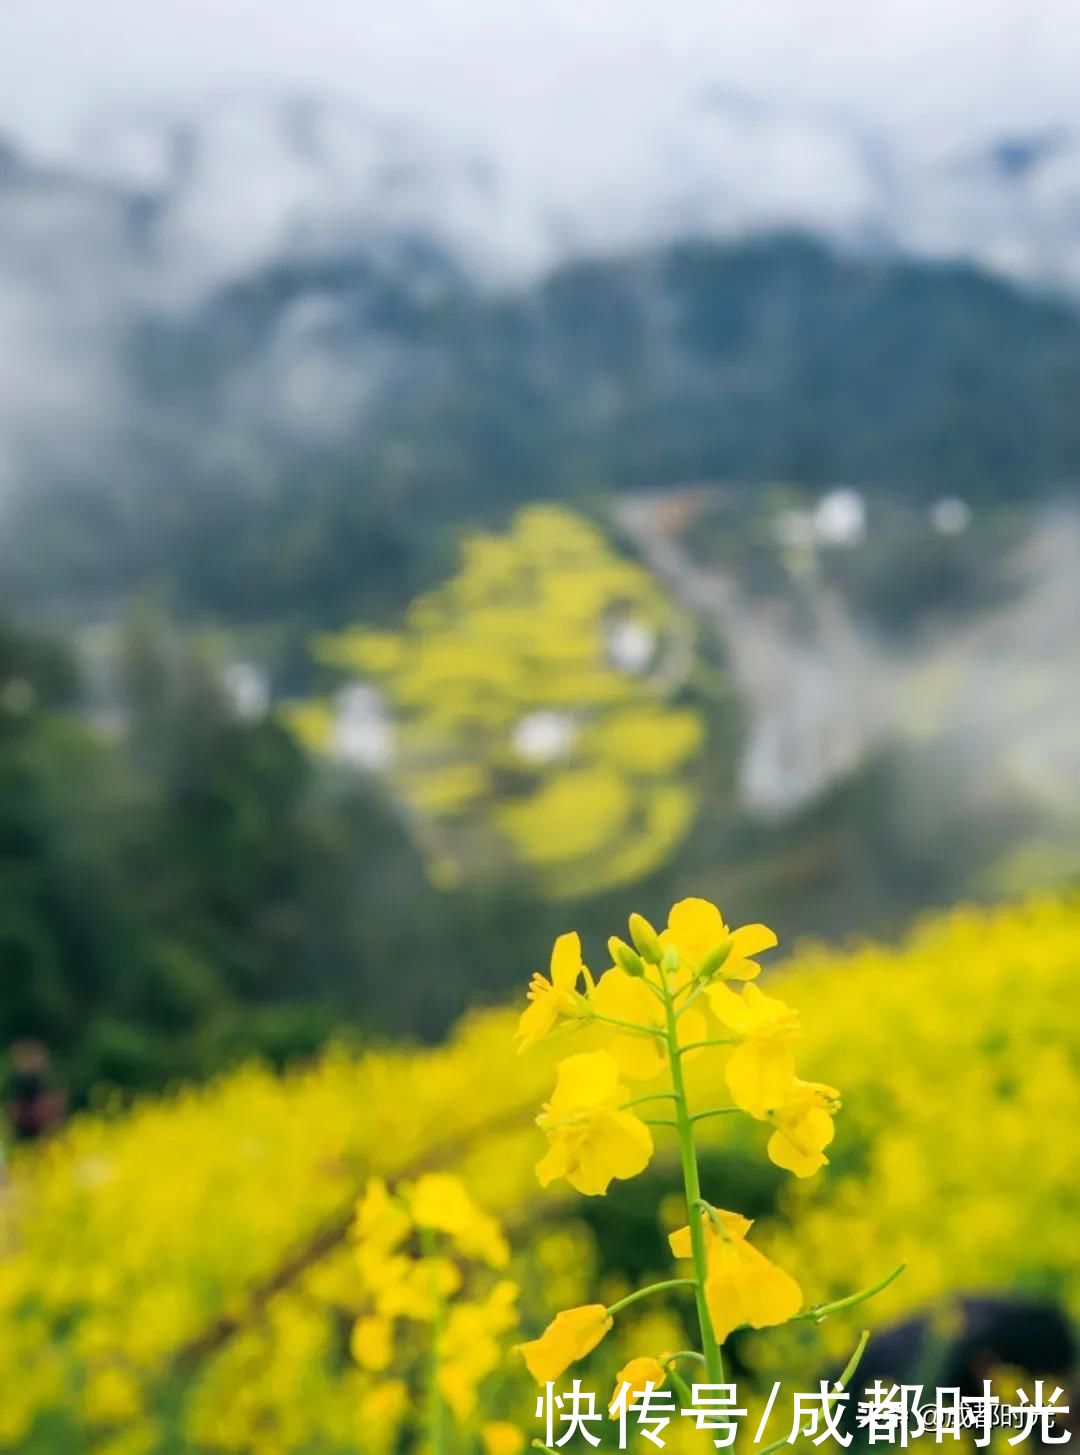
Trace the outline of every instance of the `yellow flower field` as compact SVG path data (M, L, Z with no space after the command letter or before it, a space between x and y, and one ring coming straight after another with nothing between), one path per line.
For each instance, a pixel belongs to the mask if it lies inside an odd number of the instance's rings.
M664 1080L630 1042L650 1042L637 973L643 935L634 944L581 945L608 1020L575 1032L568 1010L587 985L571 944L515 1008L476 1014L439 1050L387 1046L353 1059L340 1052L281 1077L253 1065L161 1099L82 1116L42 1152L17 1159L4 1197L0 1289L0 1450L83 1452L341 1452L392 1449L430 1426L418 1403L436 1298L446 1449L513 1455L533 1433L534 1386L516 1344L536 1341L559 1312L626 1302L634 1280L611 1263L592 1211L602 1202L625 1214L639 1182L660 1214L637 1235L644 1260L664 1280L690 1232L678 1183L679 1139L663 1111ZM763 1377L810 1377L854 1348L858 1331L957 1291L1023 1288L1051 1293L1080 1317L1074 1133L1080 1111L1080 1032L1070 1008L1080 962L1080 904L1048 898L990 912L961 909L916 927L899 948L770 950L767 992L758 992L749 962L768 946L758 926L725 951L730 970L698 998L703 1039L738 1043L685 1055L687 1105L742 1109L695 1123L704 1194L720 1203L717 1228L732 1251L710 1276L764 1312L740 1322L782 1323L797 1302L818 1306L875 1283L901 1261L906 1272L853 1313L737 1335L741 1357ZM618 1370L688 1344L694 1303L675 1287L594 1333L576 1326L569 1347L597 1350L575 1370L607 1400ZM662 936L699 977L709 949L675 921ZM398 1208L421 1240L425 1282L412 1272L402 1227L383 1207ZM514 1034L526 1006L529 1047L517 1055Z
M640 565L621 557L597 526L562 506L534 505L520 510L504 534L472 534L463 541L460 571L437 588L412 602L398 631L357 627L316 638L313 656L342 683L375 697L384 748L377 765L405 806L433 878L445 885L516 866L548 897L571 897L631 882L666 862L687 834L698 805L697 781L706 727L698 708L673 702L694 664L693 627ZM348 759L349 734L338 695L284 704L282 718L309 750Z

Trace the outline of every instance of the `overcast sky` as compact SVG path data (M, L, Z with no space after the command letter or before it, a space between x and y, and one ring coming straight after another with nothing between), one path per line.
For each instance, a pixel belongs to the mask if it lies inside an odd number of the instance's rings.
M515 154L544 153L555 134L603 148L627 145L678 97L713 83L766 99L873 123L913 147L933 151L965 144L991 131L1036 128L1080 113L1080 4L1073 0L654 0L286 0L3 0L0 4L0 125L51 147L65 144L83 117L103 105L178 101L238 86L289 85L333 93L437 124L464 139L507 140Z

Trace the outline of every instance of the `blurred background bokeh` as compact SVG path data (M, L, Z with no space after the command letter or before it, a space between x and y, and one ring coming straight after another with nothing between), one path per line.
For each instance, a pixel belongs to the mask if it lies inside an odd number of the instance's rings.
M404 1174L438 1153L441 1126L494 1210L526 1220L530 1120L551 1069L513 1065L502 1012L453 1032L462 1014L518 1000L559 932L577 927L597 973L605 936L689 893L713 898L732 919L838 947L795 954L827 1080L866 1089L809 1237L824 1289L867 1278L899 1239L916 1271L894 1311L977 1284L1077 1301L1074 1228L1080 830L1080 30L1066 0L858 5L832 0L737 5L403 0L382 5L38 0L0 13L0 1003L13 1221L0 1271L0 1318L39 1383L6 1368L0 1449L350 1451L356 1442L344 1296L332 1293L341 1214L373 1168ZM585 1223L551 1210L531 1249L535 1321L557 1266L631 1279L662 1257L652 1208L663 1185ZM723 1171L798 1258L800 1205L735 1151ZM496 1081L526 1140L513 1156L473 1101ZM274 1303L263 1286L298 1255L302 1307ZM951 1199L957 1227L934 1248L934 1199Z

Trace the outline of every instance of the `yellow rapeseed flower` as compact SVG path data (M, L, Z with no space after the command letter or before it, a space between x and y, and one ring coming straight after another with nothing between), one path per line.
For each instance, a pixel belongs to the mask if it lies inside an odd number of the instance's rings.
M373 1372L380 1372L389 1368L393 1358L393 1326L390 1320L374 1315L358 1318L353 1326L350 1342L350 1350L355 1361L361 1367Z
M711 1217L706 1217L707 1271L705 1292L716 1339L722 1343L734 1329L746 1325L758 1329L785 1323L801 1309L803 1298L799 1285L789 1274L771 1262L746 1239L753 1222L737 1213L714 1209ZM691 1251L690 1229L687 1225L668 1236L672 1252L678 1258L689 1258Z
M387 1380L375 1386L364 1394L360 1406L360 1416L366 1434L376 1449L381 1445L389 1446L392 1431L404 1417L408 1409L408 1388L402 1380Z
M604 1016L633 1023L644 1027L641 1034L632 1031L616 1032L607 1047L617 1061L621 1072L633 1079L649 1079L660 1071L665 1063L664 1047L660 1040L644 1028L661 1026L663 1022L663 1009L642 978L633 976L617 965L606 972L598 982L592 1000L593 1010Z
M614 1324L604 1304L592 1304L560 1312L539 1338L517 1346L531 1375L540 1385L558 1379L572 1363L583 1358L598 1345Z
M791 1097L795 1080L795 1064L791 1041L798 1033L798 1014L778 999L766 996L753 984L747 985L741 994L736 994L725 984L718 982L708 986L707 993L712 1011L722 1023L737 1034L742 1042L730 1053L725 1074L727 1084L737 1106L761 1120Z
M587 1195L603 1195L613 1178L628 1179L645 1169L653 1153L653 1140L648 1127L634 1113L623 1109L629 1093L619 1081L619 1066L614 1056L604 1050L570 1056L558 1065L555 1091L536 1121L548 1137L549 1149L535 1169L543 1187L562 1176L578 1191Z
M517 1286L508 1279L496 1285L486 1298L476 1302L455 1303L451 1309L437 1346L439 1387L458 1420L466 1421L476 1410L479 1387L485 1377L497 1368L503 1357L501 1336L516 1324Z
M96 1371L87 1381L83 1394L82 1404L84 1416L93 1424L125 1423L132 1420L139 1411L139 1393L137 1384L129 1372L115 1366L106 1366Z
M614 1388L609 1404L609 1411L613 1409L615 1402L624 1386L629 1386L630 1396L635 1396L644 1392L650 1382L655 1388L661 1387L668 1373L656 1358L649 1356L639 1356L628 1361L616 1375Z
M376 1309L385 1318L403 1317L421 1321L431 1321L444 1303L462 1287L462 1275L458 1265L441 1255L427 1258L396 1260L395 1276L373 1290Z
M402 1202L391 1195L383 1178L370 1178L357 1205L356 1214L352 1229L353 1237L361 1243L375 1245L387 1252L398 1246L408 1234L412 1226L408 1212Z
M405 1194L416 1226L448 1234L467 1257L478 1259L495 1268L504 1268L509 1260L509 1248L497 1221L477 1206L458 1177L445 1173L429 1173L420 1178Z
M453 1236L469 1225L478 1211L460 1178L448 1173L428 1173L418 1179L406 1192L407 1203L418 1227L445 1232Z
M840 1094L836 1089L821 1083L811 1083L795 1078L792 1092L784 1103L769 1112L767 1118L775 1127L767 1148L768 1155L775 1164L801 1177L810 1176L829 1161L823 1150L832 1142L834 1133L833 1116L839 1105Z
M662 1069L666 1062L665 1046L659 1037L650 1033L648 1028L661 1029L665 1026L665 1010L646 982L659 983L659 971L650 964L644 978L632 976L616 965L600 978L591 1000L592 1007L598 1014L640 1025L643 1032L615 1031L608 1047L623 1074L632 1079L650 1079ZM679 1045L690 1046L705 1039L706 1022L696 1009L688 1009L679 1019L677 1029ZM688 979L688 972L679 971L671 979L672 990L681 989Z
M584 1001L576 989L579 978L583 976L588 980L588 971L582 960L580 939L576 931L558 936L553 947L549 968L550 979L539 973L533 975L527 994L530 1003L520 1017L517 1034L519 1054L546 1038L554 1028L560 1016L578 1016L584 1010Z
M751 957L775 946L778 942L775 933L765 925L757 923L733 929L726 925L719 909L706 899L690 897L679 902L671 908L666 928L659 937L663 946L673 945L678 949L681 960L694 972L710 952L724 945L731 947L718 972L723 979L752 980L760 973L760 966Z
M518 1426L506 1421L489 1421L482 1426L480 1432L485 1455L521 1455L526 1443L524 1433Z

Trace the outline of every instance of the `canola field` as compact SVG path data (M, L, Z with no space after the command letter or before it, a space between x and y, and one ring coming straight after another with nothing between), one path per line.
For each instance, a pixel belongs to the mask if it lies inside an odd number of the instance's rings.
M438 588L412 601L398 631L356 627L316 638L312 655L339 683L338 692L282 705L282 718L308 750L381 772L408 815L433 880L446 887L518 868L544 897L565 898L632 883L668 861L686 836L696 813L706 723L697 708L673 701L697 668L694 627L641 566L619 554L596 524L560 506L534 505L520 510L504 533L466 536L459 570Z
M576 1030L540 980L514 1007L472 1015L438 1050L387 1045L354 1057L339 1051L285 1075L246 1065L201 1088L81 1116L42 1150L16 1157L2 1201L0 1281L0 1450L144 1455L233 1452L269 1455L426 1450L514 1455L536 1434L534 1374L567 1342L549 1329L559 1312L626 1304L613 1326L579 1339L573 1371L606 1400L617 1375L645 1357L695 1347L695 1306L680 1287L635 1302L641 1284L671 1279L672 1251L689 1252L679 1140L664 1113L665 1067L640 1063L652 1032L624 1028L651 1015L647 989L601 944L583 945L605 1019ZM733 1335L740 1364L759 1388L775 1377L809 1380L848 1357L860 1332L963 1292L1010 1289L1047 1293L1080 1318L1075 1130L1080 1113L1080 1031L1071 1008L1080 961L1080 902L1043 898L988 912L962 908L916 926L899 947L769 949L762 997L730 946L725 980L695 1004L693 1040L722 1042L685 1057L686 1104L737 1112L700 1118L694 1129L704 1194L724 1209L712 1232L752 1245L761 1280L745 1291L754 1329ZM788 1049L747 1051L771 1016L810 1088L786 1147L783 1122L760 1113L769 1076L791 1077ZM877 1285L899 1263L905 1271L868 1302L820 1322L786 1316ZM576 1096L605 1106L601 1150L564 1130ZM586 982L565 957L537 970L578 995ZM632 1085L633 1109L596 1081L611 1061ZM588 1061L590 1089L563 1069L577 1056ZM768 944L758 933L742 945L748 956Z

